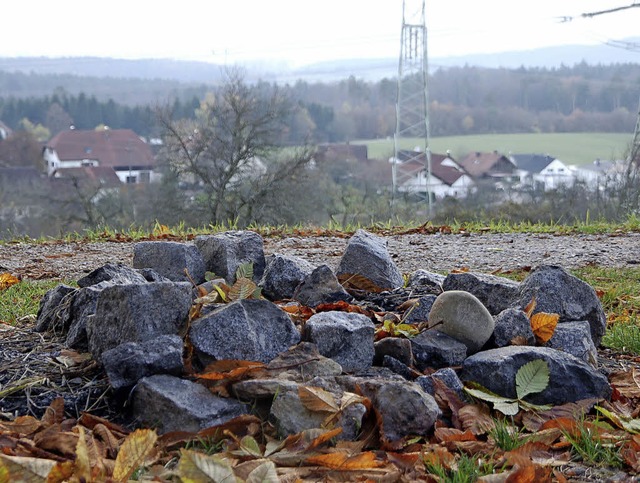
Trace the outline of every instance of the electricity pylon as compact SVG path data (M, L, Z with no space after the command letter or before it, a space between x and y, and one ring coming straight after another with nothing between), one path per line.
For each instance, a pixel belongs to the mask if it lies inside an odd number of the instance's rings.
M400 53L397 84L396 127L394 138L394 156L392 164L393 197L397 195L398 188L406 181L412 179L424 180L424 186L418 186L415 194L426 197L429 217L432 215L432 197L430 192L431 166L431 155L429 145L430 130L428 108L428 86L427 35L425 11L425 0L403 0L403 14ZM417 150L411 150L409 155L400 156L401 148L401 140L406 138L417 139ZM424 169L424 176L420 175Z

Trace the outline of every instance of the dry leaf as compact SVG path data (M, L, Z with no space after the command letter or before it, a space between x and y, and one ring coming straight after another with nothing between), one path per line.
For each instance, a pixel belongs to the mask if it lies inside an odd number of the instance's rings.
M525 306L524 311L528 318L530 319L536 306L536 302L535 297L532 297L531 301Z
M0 476L4 474L9 477L3 481L10 482L45 482L48 475L57 462L52 460L40 458L13 456L7 456L0 453Z
M235 482L236 480L233 469L228 461L216 455L207 455L189 450L182 449L180 452L180 460L177 467L177 471L181 481L185 483L218 482Z
M530 323L531 321L531 327L536 339L539 343L543 344L549 341L553 335L559 319L559 315L540 312L531 316Z
M337 276L339 283L347 290L354 290L375 293L379 293L388 290L377 285L372 281L363 275L358 274L342 273Z
M4 290L20 282L20 279L14 276L7 272L5 273L0 274L0 290Z
M365 452L350 456L346 453L340 452L334 452L310 457L305 460L308 464L321 466L337 470L351 470L377 468L384 466L383 462L376 460L376 455L372 452Z
M137 468L147 463L147 459L154 449L158 436L154 430L144 429L138 429L129 435L122 444L117 456L115 466L113 473L113 478L120 481L126 481Z
M60 424L64 419L64 398L58 397L51 402L50 406L46 409L44 414L42 418L42 422L45 427L50 426L56 424Z

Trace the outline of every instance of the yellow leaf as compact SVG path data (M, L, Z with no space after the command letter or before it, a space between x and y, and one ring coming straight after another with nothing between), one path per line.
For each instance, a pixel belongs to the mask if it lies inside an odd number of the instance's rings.
M307 409L314 412L327 412L334 413L340 411L333 395L329 392L323 389L317 387L299 386L298 389L298 395L302 403L305 407Z
M20 282L20 281L21 280L14 276L7 272L5 273L0 274L0 290L4 290Z
M532 315L530 321L532 330L538 342L543 344L549 341L553 335L559 319L559 315L541 312Z
M189 450L181 449L181 455L177 470L178 475L183 483L236 482L236 480L233 469L227 460L215 455L207 455Z
M86 442L84 429L82 426L78 426L79 437L76 446L75 475L82 481L91 481L91 464L89 456L89 453Z
M127 436L120 449L116 458L115 465L113 472L113 478L119 481L127 481L133 472L138 468L146 463L147 458L153 450L158 437L154 430L144 429L138 429Z
M383 462L376 460L376 455L372 452L367 452L361 453L351 456L346 453L340 452L333 452L335 453L324 454L311 457L306 459L306 463L330 468L336 470L351 470L375 468L384 466Z
M9 478L3 481L11 482L42 483L46 482L47 477L52 468L56 465L56 461L40 458L12 456L8 456L0 453L0 476L4 477L5 475Z
M529 319L530 319L536 306L536 301L534 296L524 309L524 311Z

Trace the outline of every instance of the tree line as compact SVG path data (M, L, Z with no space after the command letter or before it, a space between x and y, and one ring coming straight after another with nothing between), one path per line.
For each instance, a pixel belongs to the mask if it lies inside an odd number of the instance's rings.
M635 124L640 92L640 64L592 65L582 63L571 67L545 68L494 69L469 66L439 69L429 76L430 111L432 136L495 133L540 132L630 132ZM383 138L394 135L395 126L396 80L387 78L374 82L361 80L353 76L338 82L327 83L300 81L278 87L301 107L289 121L287 143L297 145L309 141L317 143ZM52 135L72 125L80 129L92 129L102 124L115 128L129 128L143 136L151 137L160 135L160 127L154 114L159 106L170 107L175 119L195 119L196 111L213 87L205 85L196 87L184 85L184 89L174 89L160 102L133 105L116 101L112 98L103 99L92 93L70 94L60 87L48 95L33 97L0 97L0 119L12 129L20 129L26 120L36 126L43 126ZM153 89L154 81L132 81L132 89ZM257 82L257 88L273 88L271 83ZM14 75L0 72L3 77Z

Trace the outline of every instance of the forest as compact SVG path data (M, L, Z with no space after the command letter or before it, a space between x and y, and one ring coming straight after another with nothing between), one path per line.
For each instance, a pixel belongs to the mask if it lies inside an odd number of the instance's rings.
M635 123L640 93L640 64L590 65L581 62L571 67L549 68L492 69L469 66L439 69L429 76L430 122L433 136L494 133L549 132L629 132ZM155 80L99 78L75 78L71 76L13 73L0 71L0 120L13 129L19 129L27 119L32 125L45 127L51 136L72 124L79 129L92 129L100 125L116 128L129 128L146 137L159 136L156 114L158 108L170 107L176 118L193 118L195 111L212 87L204 84L197 85ZM328 83L300 81L278 87L300 108L291 120L287 142L294 146L308 140L316 143L385 138L393 135L395 127L396 80L391 77L372 82L352 77L336 82ZM87 91L75 92L80 87ZM126 89L128 96L120 95ZM42 95L49 86L49 93Z

